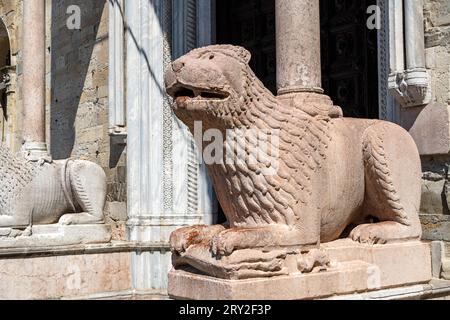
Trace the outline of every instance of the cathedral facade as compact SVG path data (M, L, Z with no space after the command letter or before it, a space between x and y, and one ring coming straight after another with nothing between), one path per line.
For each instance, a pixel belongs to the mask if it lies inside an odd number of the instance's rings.
M165 297L167 293L167 275L172 266L169 238L172 232L183 226L222 223L225 219L206 167L199 159L195 141L188 129L172 112L172 99L166 93L164 75L173 61L194 49L213 44L230 44L245 47L252 55L251 66L257 76L273 94L283 94L300 90L328 95L347 117L387 120L403 127L414 138L422 160L422 192L420 212L424 242L428 244L433 280L450 293L450 254L450 6L449 0L330 0L326 1L294 0L297 10L286 10L282 0L131 0L61 0L0 0L0 143L12 153L25 153L34 161L67 162L66 173L72 160L84 160L102 167L105 174L104 225L110 236L99 236L103 241L82 241L83 233L72 243L63 241L59 244L45 241L36 246L14 242L0 232L0 270L0 299L128 297ZM69 201L74 210L87 211L76 187L72 187L75 201ZM36 281L25 282L23 275L31 273ZM93 184L95 179L87 177L86 185ZM304 45L294 47L296 41Z

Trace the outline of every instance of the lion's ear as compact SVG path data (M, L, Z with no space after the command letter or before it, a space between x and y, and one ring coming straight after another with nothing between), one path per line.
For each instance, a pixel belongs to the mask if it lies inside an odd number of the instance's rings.
M247 64L250 62L251 58L251 53L246 49L244 47L231 45L227 45L223 47L225 47L229 50L232 51L235 56L240 60Z
M224 52L229 55L231 55L237 58L243 62L247 64L250 62L251 58L251 53L243 47L239 46L224 44L226 45L220 44L222 45L212 45L206 48L207 49L213 52L216 50ZM204 50L205 48L200 48L202 49L196 49L199 50Z
M246 63L248 64L251 60L251 53L249 51L242 47L237 47L238 51L238 54L240 58L241 59Z

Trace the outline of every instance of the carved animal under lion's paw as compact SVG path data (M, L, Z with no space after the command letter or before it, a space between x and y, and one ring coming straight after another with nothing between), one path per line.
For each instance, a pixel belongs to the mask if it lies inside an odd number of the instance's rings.
M32 224L41 225L59 223L64 225L87 224L99 224L104 222L103 210L106 198L106 177L102 168L96 164L87 161L73 160L46 162L34 162L28 161L20 155L13 155L6 147L0 146L0 228L24 228Z
M378 222L371 225L357 227L351 236L354 240L366 243L383 243L421 239L421 229L418 212L421 194L421 165L417 147L408 132L394 124L382 121L344 118L341 111L324 95L309 93L275 96L259 81L249 66L250 53L240 47L221 45L196 49L175 61L166 75L167 92L175 99L174 112L194 133L195 121L201 122L203 133L210 129L219 129L224 138L224 157L230 154L240 161L229 161L228 157L217 163L206 163L218 198L230 225L230 229L210 238L211 250L228 256L231 251L260 248L298 247L302 248L317 247L320 242L329 242L340 238L349 226L367 223L372 220ZM267 133L279 139L268 139L268 144L278 152L270 153L265 150L261 153L277 155L260 159L255 157L260 147L250 135ZM239 139L231 139L230 130L248 130L249 135ZM190 243L178 243L177 248L188 248ZM205 149L209 142L204 142L201 148ZM244 157L237 150L245 150Z

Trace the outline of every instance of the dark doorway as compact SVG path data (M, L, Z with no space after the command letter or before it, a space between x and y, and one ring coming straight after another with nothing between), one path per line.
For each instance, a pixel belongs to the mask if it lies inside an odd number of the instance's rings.
M319 2L321 8L322 76L323 88L336 104L343 108L345 116L352 117L375 119L379 117L378 96L378 70L377 47L377 29L371 30L367 27L367 8L372 5L376 5L376 0L323 0Z
M11 60L10 41L7 28L0 17L0 144L5 144L11 147L10 138L11 134L10 129L9 114L12 112L8 108L7 87L8 77L11 67Z
M377 31L367 29L366 22L369 16L366 12L369 6L376 4L376 0L321 0L322 73L324 90L333 100L335 104L342 107L346 117L378 118L378 86ZM255 73L272 92L276 93L276 53L275 20L275 0L217 0L216 33L217 43L240 45L248 49L253 55L251 66Z
M216 22L216 38L218 44L230 44L243 46L252 53L251 67L267 88L276 94L276 54L275 21L275 0L216 0L217 11Z

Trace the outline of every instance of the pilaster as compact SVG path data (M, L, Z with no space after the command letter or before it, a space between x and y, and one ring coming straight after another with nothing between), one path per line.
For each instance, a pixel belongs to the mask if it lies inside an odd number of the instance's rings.
M197 1L138 0L125 2L126 28L126 104L127 108L128 202L128 214L127 231L129 241L157 244L162 249L134 255L132 262L134 287L138 290L164 290L167 285L167 274L171 266L171 254L167 246L171 232L182 226L213 222L216 210L213 193L207 178L206 169L198 162L193 141L185 127L180 124L171 111L171 99L165 94L164 81L164 73L171 65L172 55L181 55L188 50L197 46L198 17L203 16L202 11L198 11ZM211 19L209 15L203 19Z

